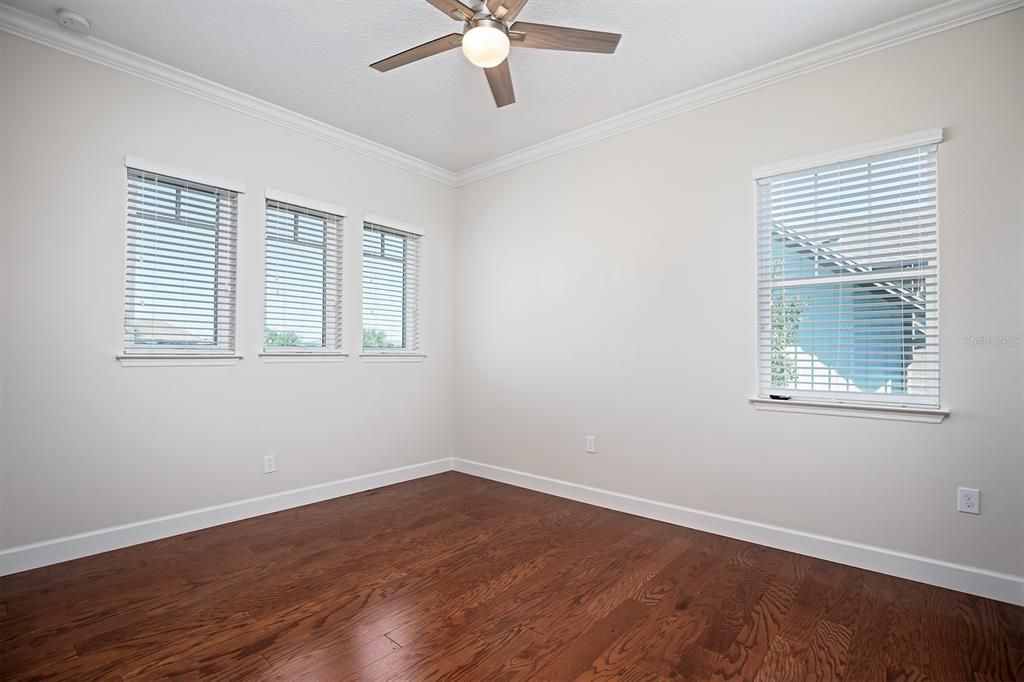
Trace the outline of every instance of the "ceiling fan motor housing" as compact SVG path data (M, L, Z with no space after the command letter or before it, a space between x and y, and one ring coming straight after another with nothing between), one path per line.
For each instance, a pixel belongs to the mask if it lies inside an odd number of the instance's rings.
M465 33L474 28L479 27L485 27L497 29L508 35L509 29L505 23L495 18L488 14L479 13L471 20L465 22Z

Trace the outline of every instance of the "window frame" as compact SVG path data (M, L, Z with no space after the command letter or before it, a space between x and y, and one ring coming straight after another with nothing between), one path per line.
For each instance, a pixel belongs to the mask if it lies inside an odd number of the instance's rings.
M344 236L348 210L343 206L274 189L268 188L264 191L263 212L263 329L261 333L261 350L258 355L266 362L279 362L302 361L327 362L344 360L349 354L345 351L344 296L345 288L342 282L344 275ZM333 223L336 231L334 236L335 248L335 275L337 279L334 317L338 323L337 346L306 347L294 346L270 347L266 346L266 327L268 304L269 270L267 266L267 250L268 230L267 211L271 202L282 204L296 209L325 214L336 219ZM329 324L331 315L325 300L324 311L324 325ZM325 261L327 256L325 243ZM325 266L325 281L327 276Z
M420 362L427 356L423 348L423 271L426 230L418 226L366 212L363 217L360 233L360 334L360 356L364 361L377 362ZM415 288L416 297L415 316L415 323L417 331L417 344L411 348L367 348L362 346L362 336L365 324L366 294L364 285L365 275L365 240L368 227L377 227L415 240L417 247L417 264ZM405 304L403 301L403 326L407 315ZM408 333L403 330L403 337Z
M199 366L232 365L242 358L238 351L238 246L241 218L242 195L247 191L243 183L225 177L173 165L133 155L125 154L120 175L123 189L123 259L121 313L122 326L121 351L114 356L123 367L164 366ZM230 228L234 262L230 280L230 308L232 320L227 347L212 348L208 351L193 351L170 347L161 348L157 347L133 346L126 343L129 314L128 288L131 281L130 264L131 247L129 229L131 214L130 184L132 171L160 176L175 181L205 186L218 191L233 194L234 221ZM223 294L217 290L217 299ZM220 300L214 304L219 308Z
M786 174L911 148L935 144L937 148L943 139L943 128L934 128L874 142L754 168L752 172L754 197L754 293L755 307L754 364L756 375L756 395L747 399L756 409L767 411L777 411L939 423L950 413L942 404L941 385L935 403L923 402L898 394L862 394L811 390L782 391L764 385L762 329L763 321L760 301L763 273L759 250L761 237L759 215L761 207L758 195L759 181ZM940 265L936 243L935 274L935 311L938 307ZM936 176L936 239L938 239L939 207L938 189L939 181ZM939 350L939 329L936 328L935 353ZM770 398L773 394L790 396L784 400Z

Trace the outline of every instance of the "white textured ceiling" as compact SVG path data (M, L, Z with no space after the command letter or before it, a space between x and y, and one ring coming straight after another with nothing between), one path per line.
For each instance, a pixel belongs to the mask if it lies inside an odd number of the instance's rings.
M929 0L529 0L520 20L623 33L616 55L514 49L509 61L518 102L500 110L495 107L483 74L455 50L382 74L367 67L373 61L461 28L423 0L1 0L7 4L52 19L59 6L75 10L91 19L96 37L410 154L455 172L623 112L938 4Z

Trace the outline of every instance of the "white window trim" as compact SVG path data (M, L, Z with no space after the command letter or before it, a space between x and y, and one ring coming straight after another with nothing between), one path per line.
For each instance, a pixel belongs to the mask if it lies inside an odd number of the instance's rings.
M348 218L348 212L346 208L336 204L285 192L270 188L265 188L265 200L273 201L277 201L299 207L330 214L344 218Z
M406 350L396 350L390 351L383 349L376 350L370 349L362 349L359 355L361 359L367 362L421 362L428 356L422 349L422 320L423 316L422 277L422 251L418 286L419 294L418 309L421 341L420 348L414 351ZM361 240L367 223L407 233L421 238L428 234L424 228L375 214L369 213L364 213L360 235ZM360 317L362 313L362 280L360 280ZM362 272L362 264L363 254L361 245L360 252L360 272ZM362 329L362 319L360 319L360 329Z
M418 236L426 236L427 233L425 229L418 226L381 216L369 213L365 213L363 217L363 223L369 223Z
M196 354L178 355L174 354L158 355L134 355L118 354L115 359L124 367L161 367L184 366L226 366L235 365L244 357L240 355L218 355L214 354L204 355Z
M126 353L123 348L114 357L122 367L217 366L227 366L236 365L244 356L237 353L170 353L162 354ZM239 181L130 154L125 154L123 159L125 168L145 171L208 185L235 192L240 195L246 192L244 183ZM238 201L236 231L240 230L242 211L242 202ZM125 195L124 210L124 220L128 220L128 201ZM238 341L238 330L236 326L234 342L236 350ZM236 314L237 312L237 292L236 294Z
M246 193L245 184L239 181L204 172L176 166L132 155L126 154L124 158L125 167L173 177L178 179L187 180L242 194Z
M818 401L791 399L785 400L757 397L749 397L749 402L757 409L762 411L825 415L847 417L877 419L925 423L941 423L950 413L948 409L920 408L905 406L888 406L873 404L844 403L835 401Z
M360 353L360 357L363 361L370 362L393 362L398 363L421 362L427 357L426 353L421 352L399 351L391 351L367 352L365 351Z
M807 156L787 160L757 167L752 170L752 176L756 180L815 167L903 149L910 147L940 143L943 139L943 127L924 130L867 143Z
M264 286L263 314L266 315L266 201L276 201L302 208L328 213L346 220L349 213L345 207L327 202L281 191L267 187L264 193L264 238L263 242ZM344 348L302 348L269 350L264 346L258 355L265 363L312 362L341 362L350 355ZM344 278L344 241L345 229L343 224L337 241L342 248L342 261L337 264ZM344 318L344 289L342 298L339 302ZM344 344L344 320L343 318L341 343Z
M941 405L937 408L899 404L887 405L879 403L868 404L845 402L833 399L825 400L816 400L794 395L785 401L764 396L756 396L747 398L751 405L760 411L798 413L925 423L940 423L950 414L950 410ZM938 127L844 148L755 167L751 172L756 185L762 179L818 166L841 162L916 146L941 143L944 138L944 128ZM760 366L759 337L755 334L755 368ZM755 288L760 274L756 266L754 270ZM757 202L755 198L755 219L756 223ZM755 263L757 258L755 238Z

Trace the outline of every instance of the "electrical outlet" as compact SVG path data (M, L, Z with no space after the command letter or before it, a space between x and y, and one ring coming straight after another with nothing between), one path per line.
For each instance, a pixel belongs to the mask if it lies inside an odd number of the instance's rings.
M263 473L268 474L272 473L276 471L276 456L272 454L270 455L265 455L263 462Z
M596 436L586 436L585 441L585 453L596 453Z
M957 492L957 511L965 513L980 514L980 490L963 487L958 487Z

